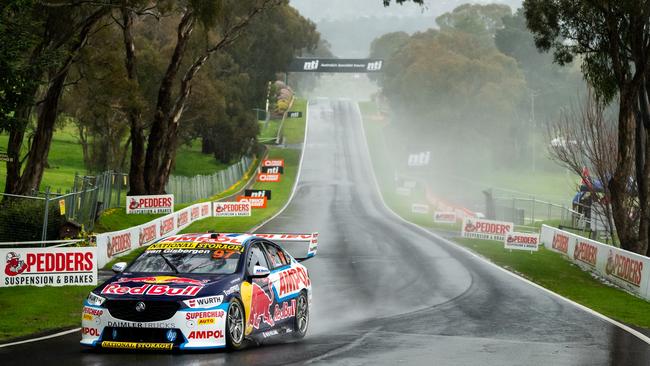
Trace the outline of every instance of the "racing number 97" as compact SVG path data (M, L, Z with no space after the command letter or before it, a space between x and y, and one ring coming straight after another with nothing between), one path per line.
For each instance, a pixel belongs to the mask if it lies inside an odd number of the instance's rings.
M231 257L232 255L236 253L235 251L225 250L215 250L212 255L212 258L215 259L227 259Z

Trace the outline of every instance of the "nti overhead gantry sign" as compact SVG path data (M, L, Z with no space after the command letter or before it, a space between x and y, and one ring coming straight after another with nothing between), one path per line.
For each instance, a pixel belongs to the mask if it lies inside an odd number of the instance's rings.
M383 60L379 59L341 59L319 58L295 58L291 63L287 71L290 72L310 72L333 73L366 73L381 72L383 67Z

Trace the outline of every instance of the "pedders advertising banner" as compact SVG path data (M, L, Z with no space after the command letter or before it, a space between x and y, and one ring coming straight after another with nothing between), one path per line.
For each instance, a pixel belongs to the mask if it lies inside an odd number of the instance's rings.
M650 300L650 258L609 245L602 243L565 231L545 225L542 225L540 242L548 249L560 253L584 270L592 272L623 288L644 298Z
M168 214L174 212L174 197L171 193L167 195L157 195L135 196L126 196L126 214Z
M97 285L97 247L79 247L65 248L59 247L57 248L13 248L0 250L0 258L4 259L3 271L0 275L0 287L23 286L59 286L82 285Z
M476 218L464 217L460 235L465 238L470 238L486 240L505 241L507 234L512 232L514 229L514 224L510 222L502 222Z
M99 266L103 266L113 258L127 253L142 246L146 246L163 237L175 234L188 226L193 222L213 215L212 206L212 202L206 202L193 205L151 221L145 224L119 231L97 234L95 238L97 245L97 261Z

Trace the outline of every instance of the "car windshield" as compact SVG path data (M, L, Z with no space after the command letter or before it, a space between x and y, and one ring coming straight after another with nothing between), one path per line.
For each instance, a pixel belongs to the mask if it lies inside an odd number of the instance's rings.
M244 247L240 245L206 244L202 243L158 243L151 246L128 267L127 271L139 273L206 274L231 274L236 271Z

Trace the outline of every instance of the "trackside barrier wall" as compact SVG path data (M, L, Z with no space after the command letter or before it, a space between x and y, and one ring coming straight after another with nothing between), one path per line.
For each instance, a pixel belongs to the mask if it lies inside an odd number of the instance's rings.
M96 234L97 256L97 263L99 268L103 267L111 260L115 257L124 255L140 247L148 245L156 240L169 235L173 235L185 228L195 221L212 216L212 203L210 202L196 204L141 225L120 231Z
M568 257L570 261L576 264L584 270L595 273L620 287L650 301L650 258L612 246L605 244L565 231L545 225L541 228L540 241L549 249Z

